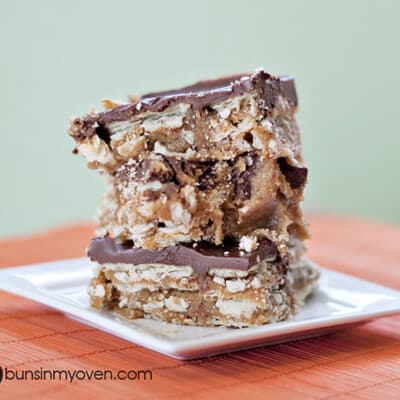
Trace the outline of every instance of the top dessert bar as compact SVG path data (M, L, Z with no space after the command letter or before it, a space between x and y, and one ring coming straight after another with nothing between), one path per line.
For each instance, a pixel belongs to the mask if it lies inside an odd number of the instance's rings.
M273 76L259 69L255 74L238 75L215 80L205 81L176 90L148 94L124 104L103 100L105 111L97 113L93 111L81 118L74 118L68 133L76 140L75 152L85 156L90 168L100 170L107 177L109 188L102 201L99 211L97 236L108 236L136 247L155 250L173 246L179 243L207 241L218 246L228 240L240 242L239 248L246 252L255 251L262 239L267 238L283 253L298 245L308 234L299 205L307 178L307 170L303 164L299 131L295 118L297 99L293 78L286 76Z

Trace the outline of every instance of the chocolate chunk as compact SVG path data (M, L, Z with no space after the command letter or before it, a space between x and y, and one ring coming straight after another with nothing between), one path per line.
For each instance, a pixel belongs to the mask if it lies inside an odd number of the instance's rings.
M82 119L78 119L73 122L80 132L80 136L74 136L77 141L98 133L103 140L108 141L110 134L106 128L107 124L117 121L126 121L139 114L146 112L160 112L172 105L180 103L185 103L190 105L194 111L202 111L212 104L252 91L258 91L264 102L264 112L269 112L275 105L277 99L281 96L286 98L293 106L297 106L297 97L293 78L289 76L283 76L275 77L261 70L252 75L244 74L231 76L213 80L204 81L179 89L146 94L141 97L137 102L122 105L100 113L94 116L87 115Z
M278 255L276 245L267 239L263 239L256 250L250 253L243 253L239 251L238 244L233 242L218 246L205 242L196 243L195 249L192 244L181 244L159 250L151 250L140 248L133 248L131 243L119 243L109 237L103 238L94 238L91 243L87 253L91 260L101 263L124 263L136 265L145 264L163 264L181 266L191 266L196 273L203 277L206 275L208 270L215 268L242 270L247 270L254 265L264 261L273 261L277 259Z
M218 183L217 173L215 169L216 163L217 162L204 162L200 164L201 172L201 174L198 179L198 186L201 191L213 189Z
M281 91L286 98L294 105L298 105L298 100L296 91L294 83L293 77L289 76L280 76L279 79L280 87Z
M181 187L188 183L188 179L193 178L198 181L198 188L201 190L205 190L214 188L218 183L217 174L215 168L217 162L215 161L200 162L194 161L189 161L170 156L163 156L173 170L175 174L176 180Z
M111 139L109 130L103 125L99 125L95 128L95 132L97 136L108 144L110 143Z
M188 161L174 157L170 156L162 156L166 161L173 171L175 175L175 179L180 186L184 186L188 181L187 177L194 177L195 173L195 169L193 164Z
M283 156L277 160L281 171L292 188L293 189L297 189L301 187L305 184L307 180L308 170L306 167L299 167L291 166Z
M232 175L232 181L234 184L234 190L236 195L240 198L244 200L248 200L251 196L252 182L252 177L256 171L256 165L258 161L258 156L256 152L245 153L244 157L246 165L246 170L238 173L234 168ZM237 156L235 160L240 159Z

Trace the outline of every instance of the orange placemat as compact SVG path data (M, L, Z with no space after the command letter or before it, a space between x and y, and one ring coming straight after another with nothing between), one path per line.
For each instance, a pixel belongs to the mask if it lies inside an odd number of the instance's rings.
M146 399L243 399L244 395L252 399L280 398L285 399L400 399L400 316L380 319L361 326L322 337L207 358L188 362L178 361L140 347L70 319L58 312L22 297L0 292L0 366L19 371L30 370L50 370L89 371L109 369L114 372L131 370L137 373L141 370L151 371L153 378L129 380L93 380L76 378L72 383L65 380L13 380L0 382L0 399L32 398L49 399L96 399L119 398ZM400 289L400 227L350 218L315 215L309 218L313 236L309 244L309 256L322 266L355 275L396 289ZM0 266L11 266L83 255L92 233L91 225L74 225L32 237L0 241Z

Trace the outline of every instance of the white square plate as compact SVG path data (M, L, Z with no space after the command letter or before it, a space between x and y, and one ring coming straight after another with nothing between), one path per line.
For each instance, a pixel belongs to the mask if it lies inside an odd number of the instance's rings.
M57 309L82 322L132 342L170 356L181 359L191 359L201 357L319 335L374 318L400 313L400 292L337 272L321 269L321 277L318 291L308 300L304 308L291 320L253 328L231 329L222 327L214 328L182 326L147 319L127 320L112 312L101 312L90 308L86 288L91 277L93 264L87 258L79 258L14 268L0 269L0 288L31 299Z

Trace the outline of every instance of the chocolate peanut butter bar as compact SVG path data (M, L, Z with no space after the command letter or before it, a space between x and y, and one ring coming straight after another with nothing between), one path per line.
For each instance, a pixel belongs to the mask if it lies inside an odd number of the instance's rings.
M273 244L267 239L263 239L256 251L241 255L236 243L227 243L220 246L202 242L194 248L187 244L181 244L161 250L150 250L131 247L131 243L121 244L110 238L97 238L92 241L88 251L89 257L98 263L96 274L91 283L89 290L92 305L96 308L112 309L129 318L149 317L179 324L210 326L221 325L239 327L259 325L288 319L304 302L307 296L315 290L318 277L317 271L305 262L290 262L290 257L282 258Z
M124 104L104 100L105 111L74 119L69 132L76 142L75 152L86 157L89 168L96 169L106 176L109 185L99 208L97 236L90 245L89 256L100 265L89 289L94 307L114 308L131 318L142 316L187 324L244 326L260 324L288 318L315 286L318 274L302 262L303 240L309 236L299 204L302 199L308 171L303 164L299 131L295 118L297 99L293 78L285 76L276 77L260 70L251 75L240 75L202 82L176 90L148 94Z

